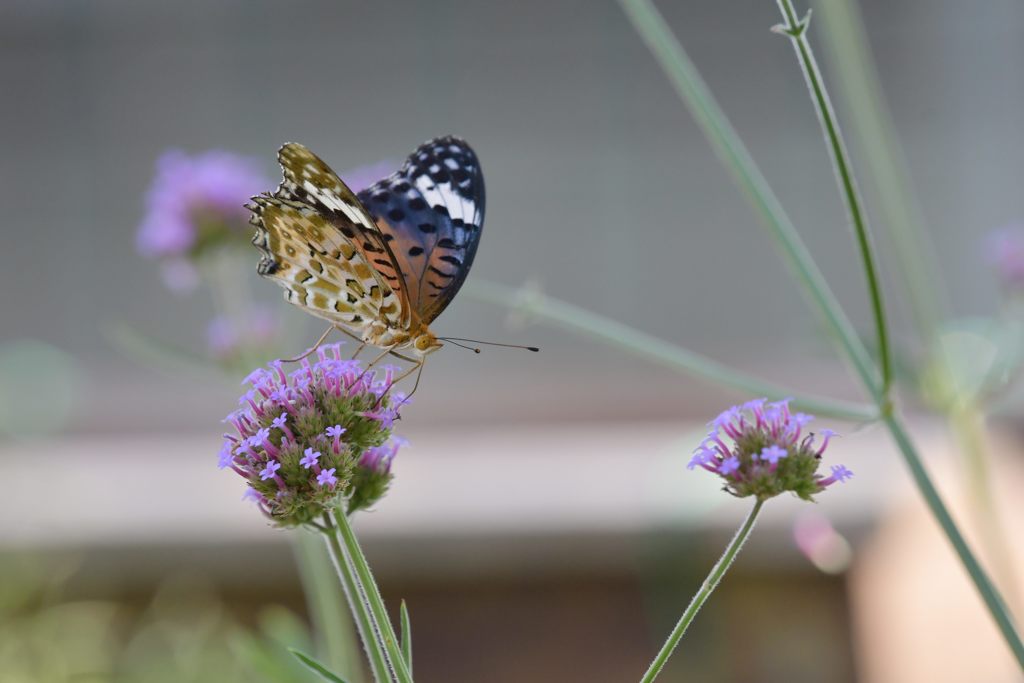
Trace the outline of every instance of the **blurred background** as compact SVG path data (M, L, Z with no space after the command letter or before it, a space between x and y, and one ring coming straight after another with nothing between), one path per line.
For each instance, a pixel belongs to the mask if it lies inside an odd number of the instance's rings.
M467 139L482 159L488 193L485 234L466 288L433 327L440 334L540 345L540 355L490 348L478 356L452 347L432 357L413 405L404 411L399 431L413 444L398 457L392 495L356 523L390 606L407 599L414 624L417 678L427 681L637 680L748 506L719 492L716 479L684 468L707 420L744 396L681 376L593 340L549 327L478 297L484 280L544 292L770 380L844 399L860 396L761 227L615 2L403 3L194 1L177 3L9 1L0 4L2 262L0 273L0 506L0 665L14 681L310 680L280 657L281 645L313 640L296 560L296 533L272 530L242 497L242 481L215 466L222 417L234 408L248 369L312 344L322 326L282 300L280 289L256 276L254 248L215 243L201 259L173 258L145 232L162 199L158 186L213 149L232 154L259 192L278 183L274 152L283 141L302 141L348 179L394 169L420 141L451 132ZM823 420L846 435L831 451L858 475L814 505L774 502L749 547L685 640L664 680L777 681L1021 680L934 524L926 517L884 432ZM983 3L865 0L858 5L920 199L952 317L995 319L1006 309L1007 288L986 249L986 235L1023 217L1024 6L1010 0ZM860 267L811 104L789 43L767 30L780 19L773 3L664 2L661 9L768 177L854 321L870 337L871 321ZM964 492L955 439L908 391L916 436L954 506ZM988 438L998 445L993 477L1009 492L1021 481L1021 406L1010 390L990 412ZM908 359L921 354L885 239L880 244L897 350ZM942 654L945 641L984 653L985 671L956 669ZM1008 495L999 500L1010 539L1024 516ZM812 22L827 77L833 67ZM817 1L815 17L830 12L830 0Z

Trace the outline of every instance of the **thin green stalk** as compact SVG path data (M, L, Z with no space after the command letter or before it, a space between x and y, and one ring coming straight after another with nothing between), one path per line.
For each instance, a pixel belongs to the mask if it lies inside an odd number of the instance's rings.
M781 31L791 38L814 101L829 144L833 165L840 182L857 236L874 311L882 366L883 384L882 397L887 401L891 373L884 311L868 232L848 157L828 95L806 36L809 15L799 22L791 0L776 0L786 24ZM890 419L888 403L882 403L881 407L888 426L910 468L916 484L929 507L953 545L1011 648L1024 669L1024 647L1014 627L1011 616L1003 599L968 547L929 477L899 421ZM991 529L988 524L983 524L983 532ZM950 419L955 421L955 415L950 414Z
M1016 585L1017 574L1012 551L1016 544L1009 542L996 506L996 497L992 489L988 452L985 437L984 415L973 402L968 401L963 404L948 408L948 417L951 429L964 456L967 473L967 483L976 523L997 579L1002 585L1011 607L1020 607L1020 597Z
M324 514L324 523L328 530L324 534L328 549L339 577L352 613L376 682L381 683L391 683L394 679L389 668L382 645L378 637L380 632L375 623L354 572L337 537L337 529L332 522L329 515Z
M297 534L295 553L308 609L311 616L319 656L325 658L328 665L351 683L361 680L358 653L357 636L351 616L337 607L345 597L341 587L332 575L331 560L329 555L313 534Z
M780 249L784 260L834 337L872 397L879 398L881 388L877 370L867 351L779 201L682 47L650 0L619 0L629 18L656 58L680 97L702 129L715 151L755 209Z
M412 678L377 586L361 548L344 511L339 507L333 514L347 553L351 559L359 581L363 587L373 617L378 627L388 659L399 683L412 683Z
M401 643L402 653L410 673L413 671L412 646L411 623L406 603L403 599L400 606L400 617Z
M884 422L892 435L910 470L911 474L929 509L942 528L961 560L1021 668L1024 669L1024 644L1016 631L1012 618L1001 596L972 553L930 479L910 438L897 416L890 414L883 417Z
M644 358L652 360L672 369L728 387L732 387L752 396L763 396L773 399L793 398L793 407L820 415L857 422L870 422L877 419L878 411L873 406L802 394L789 388L751 377L708 358L608 318L546 295L535 294L527 301L515 290L493 282L475 280L467 290L478 299L519 309L568 330L583 333Z
M898 266L894 271L903 281L913 322L921 339L927 344L937 341L946 306L935 253L918 203L891 115L886 104L857 3L852 0L828 0L823 2L816 16L824 31L831 70L835 73L841 96L850 112L850 120L868 170L867 179L879 201L879 206ZM943 411L965 460L970 498L982 533L983 543L996 566L996 574L1012 605L1019 608L1021 604L1015 585L1015 573L1010 544L995 504L988 465L991 458L983 436L984 412L975 401L944 401ZM949 374L948 359L940 352L937 371Z
M641 683L651 683L661 671L695 616L719 583L729 568L753 529L758 515L764 503L762 499L757 499L752 509L721 557L712 569L699 590L695 595L666 641L641 680Z
M934 337L944 316L945 301L935 253L906 165L906 160L881 88L862 19L855 0L819 0L820 10L815 15L823 30L830 69L835 75L841 99L849 110L854 139L861 151L867 172L866 179L878 201L883 232L889 235L898 266L893 273L903 280L912 319L920 337L927 341Z
M892 381L892 363L885 309L871 240L861 199L852 172L852 168L834 110L806 35L810 17L809 12L802 21L798 21L791 0L776 0L787 23L780 31L790 38L814 102L817 114L825 135L837 179L855 234L868 287L875 325L882 385L880 392L887 403Z

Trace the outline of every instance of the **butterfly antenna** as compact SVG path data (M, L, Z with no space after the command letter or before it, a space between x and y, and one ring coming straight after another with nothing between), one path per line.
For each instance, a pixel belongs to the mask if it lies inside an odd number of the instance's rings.
M473 352L478 354L481 353L481 349L474 347L467 346L463 344L456 342L446 338L443 340L451 342L454 345L468 350L472 350Z
M480 344L503 347L510 348L516 348L528 350L532 352L539 352L539 347L520 345L475 340L463 338L443 337L437 338L443 341L449 341L457 345L457 342L462 341L476 344ZM479 353L479 349L474 349L475 351Z

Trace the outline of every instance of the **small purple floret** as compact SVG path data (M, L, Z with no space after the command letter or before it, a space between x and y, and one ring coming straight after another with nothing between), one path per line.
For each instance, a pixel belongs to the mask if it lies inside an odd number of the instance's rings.
M329 468L321 471L317 478L317 482L320 486L324 486L333 488L337 483L337 479L335 475L336 468Z
M315 451L311 448L306 448L304 452L304 456L300 461L300 465L306 469L310 469L317 465L321 454L319 451Z
M281 466L279 462L273 460L269 460L263 470L260 471L260 478L265 481L275 477L277 472Z
M728 475L737 472L740 466L740 460L735 456L731 456L723 461L719 466L718 472L724 475Z
M764 461L768 462L772 465L777 465L780 459L787 457L788 453L787 450L776 445L775 445L764 448L760 454L760 459Z

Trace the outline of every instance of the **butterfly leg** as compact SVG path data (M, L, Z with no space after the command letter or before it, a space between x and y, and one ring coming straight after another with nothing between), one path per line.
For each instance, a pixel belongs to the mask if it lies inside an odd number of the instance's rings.
M412 391L406 396L404 400L408 400L415 393L418 388L422 374L425 363L425 358L422 358L418 365L418 370ZM412 369L408 372L412 373Z
M412 391L403 398L403 403L409 399L417 390L425 363L425 357L415 361L415 365L389 383L387 387L375 404L374 409L378 407L383 399L390 391L393 386L414 372L417 372L416 377Z
M298 362L313 354L326 339L335 326L333 326L327 328L314 345L303 354L297 357L289 359L283 359L282 362L287 363Z
M362 379L373 367L390 353L390 349L387 349L381 353L370 362L359 376L354 383L359 383Z
M417 359L404 355L392 350L390 354L402 360L418 365L421 362Z
M358 355L366 347L366 342L345 328L339 325L335 325L334 328L351 338L361 343L351 357L351 360L355 360Z

